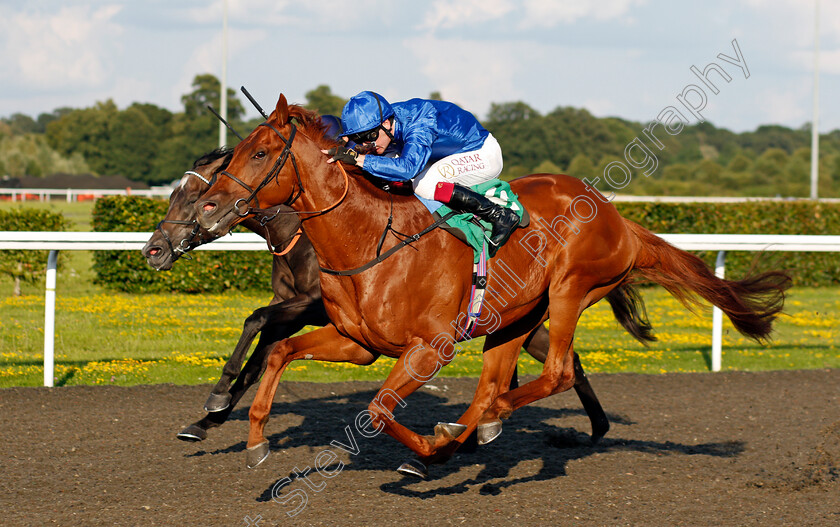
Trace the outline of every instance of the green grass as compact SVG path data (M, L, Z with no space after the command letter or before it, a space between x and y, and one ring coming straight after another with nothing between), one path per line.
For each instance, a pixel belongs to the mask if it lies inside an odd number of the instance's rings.
M234 293L222 295L130 295L110 292L70 293L61 286L70 280L59 277L56 328L56 371L57 385L166 383L189 384L214 382L240 334L242 322L253 309L267 303L270 295ZM583 314L574 344L587 372L702 372L710 370L711 316L695 317L660 288L643 291L649 313L660 340L647 348L633 340L615 323L608 305L600 303ZM787 314L778 321L775 341L766 347L745 339L725 323L723 366L724 370L754 370L840 368L840 350L836 347L840 329L840 290L797 288L790 293ZM17 297L6 296L0 303L0 387L41 385L43 376L43 293ZM291 364L284 378L291 380L328 381L384 379L395 361L383 357L370 367L302 361ZM462 353L441 372L445 376L476 376L480 373L482 338L465 344ZM520 361L522 374L538 374L542 366L524 353Z
M58 271L56 335L56 381L57 385L174 383L187 384L215 382L226 359L236 343L245 318L256 308L268 304L270 293L232 293L221 295L132 295L117 293L92 285L91 252L67 251L69 259ZM695 316L662 290L655 288L642 290L650 317L660 341L646 347L635 341L618 326L604 301L583 313L576 335L575 347L587 372L704 372L710 369L711 311ZM794 288L789 296L785 315L778 320L774 341L765 347L739 336L725 320L723 370L755 370L840 368L840 351L837 346L840 329L840 288ZM11 297L12 282L0 278L0 387L42 385L43 377L44 284L23 284L21 297ZM303 361L291 363L283 379L316 381L383 380L394 364L394 359L382 358L368 367ZM461 354L440 373L444 376L476 376L480 373L482 338L464 344ZM74 220L74 230L88 230L91 204L50 203L29 205L55 207ZM520 373L537 375L543 366L525 354L520 357Z

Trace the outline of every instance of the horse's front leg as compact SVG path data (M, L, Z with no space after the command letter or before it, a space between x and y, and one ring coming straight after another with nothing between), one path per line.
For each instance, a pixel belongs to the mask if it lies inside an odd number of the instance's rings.
M245 357L255 336L266 328L289 324L291 331L282 335L279 339L286 338L299 330L304 324L323 325L329 322L319 295L300 294L283 302L259 308L246 319L241 336L231 356L224 366L219 380L212 390L204 407L207 412L219 412L228 408L234 395L230 390L232 380L238 377ZM275 341L267 341L262 337L255 352L267 353L269 348L265 348L264 344L273 345Z
M284 370L291 361L302 359L333 362L347 362L360 365L367 365L373 363L379 355L366 349L339 333L333 325L329 324L323 328L292 338L284 340L276 345L269 356L264 375L249 412L250 424L247 455L247 466L252 469L266 459L269 453L268 441L264 438L264 430L269 418L271 408L278 384Z
M206 439L208 430L222 425L228 418L239 401L253 384L259 381L266 367L269 354L279 342L298 332L306 325L324 326L329 322L322 303L319 299L303 299L290 305L284 303L261 308L269 316L265 319L258 320L254 317L260 310L255 311L249 320L255 333L260 332L259 343L240 372L237 366L230 366L231 362L238 359L241 363L241 358L235 359L238 353L245 354L253 337L253 333L243 346L243 340L249 332L249 321L245 325L246 329L233 355L225 367L223 375L204 407L208 412L203 418L183 429L177 436L181 440L193 442ZM232 374L230 368L234 368L236 380L230 388L218 388L225 382L229 385L230 379L224 380L224 376Z
M203 418L187 427L178 434L178 438L185 441L200 441L206 439L208 430L220 426L225 423L240 400L251 386L257 383L265 370L270 353L278 343L301 330L307 323L302 321L276 326L262 328L259 341L255 349L237 376L235 381L229 392L228 403L226 407L219 411L208 412Z

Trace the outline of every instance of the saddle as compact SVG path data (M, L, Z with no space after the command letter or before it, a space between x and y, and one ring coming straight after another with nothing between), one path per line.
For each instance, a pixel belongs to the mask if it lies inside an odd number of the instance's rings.
M448 232L462 242L474 249L476 262L483 247L484 238L489 235L490 229L470 213L460 213L439 224L438 227ZM530 222L530 217L526 209L515 198L511 200L510 196L515 196L511 190L508 183L500 180L492 180L481 184L473 186L472 189L483 194L502 205L510 205L515 203L519 210L510 206L521 215L519 227L527 227ZM365 177L380 189L392 194L406 196L414 196L412 181L395 181L385 180L364 172ZM429 210L436 224L451 210L438 202L417 198ZM507 197L507 201L493 197L493 193ZM441 214L441 210L446 211Z
M468 245L470 245L465 232L461 228L444 223L439 227L457 238L462 242ZM528 226L530 223L530 216L526 209L522 208L523 214L519 226L523 228ZM432 215L435 222L443 217L436 211L432 213Z

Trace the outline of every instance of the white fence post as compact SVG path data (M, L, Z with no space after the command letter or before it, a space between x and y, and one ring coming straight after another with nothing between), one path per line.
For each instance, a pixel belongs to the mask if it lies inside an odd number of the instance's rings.
M713 308L713 324L712 347L711 368L713 372L717 372L721 370L722 362L722 310L715 306ZM719 251L716 259L715 276L722 279L724 278L725 270L725 257L726 251Z
M45 306L44 344L44 386L49 387L54 387L54 339L55 317L56 279L56 274L58 250L50 250L48 258L46 277Z

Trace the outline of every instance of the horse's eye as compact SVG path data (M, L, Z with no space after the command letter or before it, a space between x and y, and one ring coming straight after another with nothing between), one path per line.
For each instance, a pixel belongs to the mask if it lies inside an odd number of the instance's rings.
M257 151L253 156L254 159L263 159L266 155L265 151Z

